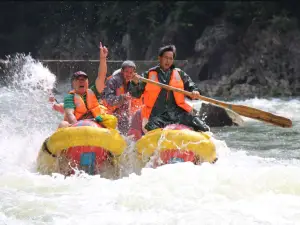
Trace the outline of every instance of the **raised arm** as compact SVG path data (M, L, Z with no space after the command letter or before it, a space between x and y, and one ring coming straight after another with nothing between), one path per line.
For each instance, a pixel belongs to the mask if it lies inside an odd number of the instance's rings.
M98 75L95 82L96 87L98 92L101 93L103 90L105 86L105 80L107 72L107 63L106 59L108 54L108 49L104 46L103 48L101 41L100 44L100 53L99 66Z

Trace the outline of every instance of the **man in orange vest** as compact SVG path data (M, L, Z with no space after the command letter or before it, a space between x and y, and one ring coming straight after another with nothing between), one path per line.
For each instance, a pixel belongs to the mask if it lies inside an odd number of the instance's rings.
M84 119L97 118L101 124L105 127L112 128L116 128L117 122L117 118L111 115L106 114L107 112L107 108L100 104L97 96L99 96L102 92L104 88L105 79L107 71L107 65L106 58L108 54L107 48L102 46L100 41L100 62L98 74L97 79L96 77L95 85L88 89L89 85L88 75L82 71L79 71L73 74L72 78L72 82L73 90L69 92L69 94L64 97L64 121L60 122L59 128L64 127L70 126L80 120Z
M134 74L129 86L129 91L131 95L138 98L143 94L144 104L140 112L141 116L142 128L144 133L157 128L163 128L170 124L182 124L191 127L196 131L208 131L209 127L197 116L193 116L191 112L193 108L185 102L185 96L180 93L166 90L153 84L143 82L138 80L139 75ZM174 45L168 45L159 49L159 65L150 69L142 74L143 77L165 84L191 92L193 95L193 99L200 95L199 90L196 85L186 73L178 68L175 68L174 64L174 59L176 55L176 49Z
M112 75L107 78L104 91L103 92L103 101L104 105L108 108L108 112L114 115L118 118L118 129L122 134L126 135L129 127L129 122L131 117L142 105L142 98L133 98L128 92L128 84L136 70L136 66L134 62L129 60L127 60L122 63L121 68L115 71Z

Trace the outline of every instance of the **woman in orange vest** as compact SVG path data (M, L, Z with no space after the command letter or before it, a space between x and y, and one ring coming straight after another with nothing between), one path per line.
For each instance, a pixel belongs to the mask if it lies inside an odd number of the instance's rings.
M138 80L138 75L135 73L129 85L129 91L131 95L138 98L143 95L144 100L144 104L140 113L141 114L142 128L144 133L157 128L163 128L170 124L182 124L191 127L197 131L208 131L209 127L197 116L193 116L191 112L193 108L185 102L185 96L180 93L166 90L153 84L147 83L147 84ZM176 49L174 45L170 45L160 48L158 57L159 61L159 65L150 69L142 74L143 77L165 84L188 91L193 92L193 99L200 95L199 90L196 85L186 73L178 68L175 68L174 64L173 64L176 53Z
M69 92L69 94L65 96L64 101L64 121L60 122L59 128L64 127L70 126L75 123L79 120L92 118L101 117L102 122L101 124L108 128L116 128L117 122L117 118L111 115L106 114L107 112L107 108L99 103L97 96L103 91L104 87L105 78L107 71L107 64L106 59L108 52L107 48L102 46L100 41L100 62L98 75L95 82L95 86L88 88L89 84L88 75L81 71L74 73L72 77L72 82L73 90Z
M131 81L132 76L136 69L136 66L134 62L128 60L123 62L121 68L115 71L112 75L107 78L103 95L103 101L104 105L108 108L108 112L114 115L118 118L118 126L119 130L122 134L126 135L129 127L130 118L137 110L141 108L142 104L142 97L138 98L132 97L128 92L128 86L130 79Z

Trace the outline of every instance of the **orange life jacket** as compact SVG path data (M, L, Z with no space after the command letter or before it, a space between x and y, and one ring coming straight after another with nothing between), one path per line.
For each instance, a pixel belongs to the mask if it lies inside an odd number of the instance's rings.
M136 98L132 97L130 103L131 104L130 107L130 114L132 115L138 110L142 108L143 104L143 94L140 98Z
M102 114L108 113L107 112L107 108L99 103L97 98L95 94L91 89L87 89L86 94L86 101L87 105L85 105L83 98L78 94L76 94L74 90L70 91L69 93L74 95L74 97L75 109L74 114L77 120L81 119L81 117L88 113L90 111L92 114L94 118Z
M130 115L133 115L137 110L141 108L142 104L143 104L142 97L138 98L131 97L130 104ZM103 102L104 106L108 109L108 113L112 114L119 106L118 105L114 106L109 105L105 99L103 99ZM121 85L116 91L116 96L121 96L119 95L125 94L125 90L124 85ZM106 81L107 81L112 78L113 75L112 75L108 77L107 76Z
M145 119L149 119L150 116L153 108L162 88L158 86L150 83L147 83L143 94L144 98L144 105L142 109L142 118ZM170 86L184 90L184 84L179 73L177 69L173 69L170 80L169 85ZM173 92L176 104L183 109L188 112L192 111L192 107L185 102L185 98L184 94L175 91ZM158 82L158 74L157 72L153 70L154 71L150 71L148 75L148 79Z

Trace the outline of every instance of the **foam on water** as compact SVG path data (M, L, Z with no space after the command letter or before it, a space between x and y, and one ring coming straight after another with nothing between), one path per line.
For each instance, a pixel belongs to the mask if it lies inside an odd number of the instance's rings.
M157 169L145 168L140 176L134 175L115 181L106 180L95 176L70 177L66 179L59 175L53 177L37 175L28 172L20 173L8 173L0 177L1 193L1 200L0 208L4 218L18 222L23 221L29 224L116 224L239 224L297 224L300 218L299 211L300 182L298 178L299 167L293 166L262 164L257 163L245 165L227 164L218 164L214 165L204 164L200 167L189 163L184 163L164 166Z
M276 224L281 225L300 224L300 164L298 159L292 154L285 158L275 157L278 149L284 151L287 146L297 151L298 143L290 143L286 140L299 139L299 127L297 123L293 130L271 129L260 122L247 120L246 128L224 128L221 134L213 133L219 159L216 164L204 164L198 167L188 162L163 166L156 169L144 168L139 175L134 172L134 166L124 164L126 172L123 178L115 181L104 179L99 176L90 176L83 174L65 178L61 175L44 176L35 172L35 160L43 140L54 132L62 116L53 110L48 102L48 89L55 87L55 76L47 69L30 57L30 56L10 59L17 72L12 74L7 86L0 88L0 101L4 107L0 107L0 224L139 224ZM259 99L249 99L250 100L235 103L247 105L280 114L299 122L299 100ZM262 130L275 136L287 131L288 135L271 144L267 139L257 147L252 143L261 139L255 132ZM265 146L274 151L274 155L262 156L258 154L250 154L253 148L261 148ZM242 133L244 141L238 142L237 133ZM127 150L132 153L132 147ZM227 141L231 138L232 142Z

